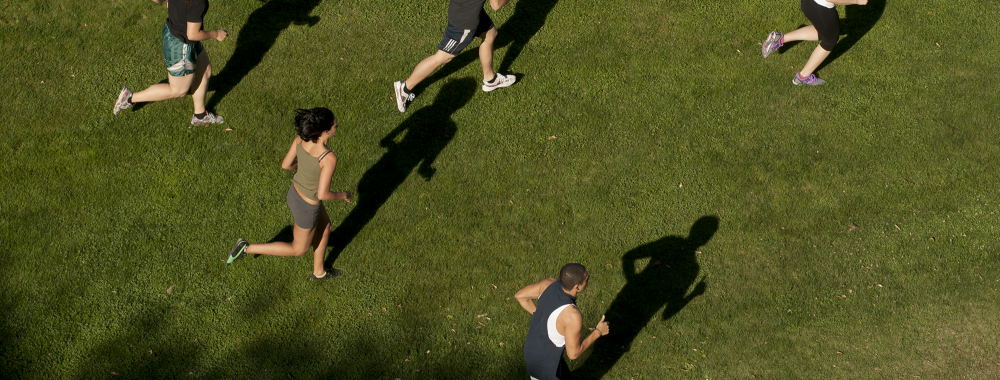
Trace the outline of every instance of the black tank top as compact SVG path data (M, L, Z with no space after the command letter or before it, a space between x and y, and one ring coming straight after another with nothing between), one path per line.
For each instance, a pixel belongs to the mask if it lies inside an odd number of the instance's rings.
M565 305L570 305L575 308L575 298L564 292L560 281L555 281L546 288L538 299L535 312L532 316L526 341L524 347L524 357L529 374L533 377L539 379L555 379L565 344L564 337L561 345L557 346L550 337L549 319L554 318L553 313ZM551 333L558 335L553 322Z

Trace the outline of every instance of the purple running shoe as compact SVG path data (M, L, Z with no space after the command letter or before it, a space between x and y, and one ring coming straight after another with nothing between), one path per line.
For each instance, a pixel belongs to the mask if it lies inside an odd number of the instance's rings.
M801 77L799 73L796 73L793 78L793 84L798 85L818 86L824 84L825 80L819 78L813 73L806 77Z
M783 46L782 40L783 38L783 34L775 31L771 31L762 45L762 55L765 59L772 53L778 49Z

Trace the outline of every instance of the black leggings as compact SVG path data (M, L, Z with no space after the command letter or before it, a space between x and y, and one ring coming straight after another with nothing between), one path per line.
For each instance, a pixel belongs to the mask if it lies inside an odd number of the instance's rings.
M839 16L835 8L827 8L818 4L813 0L801 0L801 9L804 14L817 30L820 42L820 46L825 50L832 51L838 40L840 32L839 21Z

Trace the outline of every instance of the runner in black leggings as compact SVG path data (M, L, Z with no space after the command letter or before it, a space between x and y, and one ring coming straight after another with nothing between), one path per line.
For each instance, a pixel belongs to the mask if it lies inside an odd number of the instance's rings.
M801 10L813 25L806 26L785 34L773 31L769 33L762 47L762 54L765 58L782 46L786 42L805 40L806 41L820 41L820 45L816 47L804 67L793 79L793 84L798 85L802 84L816 86L826 82L822 79L817 78L813 72L828 56L838 41L840 32L839 17L834 5L866 5L869 0L801 0Z

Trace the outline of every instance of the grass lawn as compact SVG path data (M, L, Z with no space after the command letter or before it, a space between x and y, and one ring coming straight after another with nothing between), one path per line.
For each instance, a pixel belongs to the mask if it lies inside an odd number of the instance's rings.
M446 23L447 1L213 0L204 28L230 30L227 41L206 41L214 72L207 104L227 119L224 125L189 128L191 98L145 104L112 117L112 105L122 84L138 91L165 79L159 36L167 10L149 1L4 0L0 6L0 73L6 84L0 106L0 286L0 378L227 378L526 379L521 350L530 319L512 297L525 284L554 276L565 262L583 262L593 279L578 301L587 328L607 314L612 332L571 365L577 378L637 379L816 378L994 378L1000 371L1000 243L998 74L1000 9L990 0L870 0L869 6L841 6L842 41L818 74L829 83L810 89L789 83L816 43L790 44L765 60L758 53L769 30L789 31L807 23L796 1L669 1L515 0L491 17L500 28L493 65L520 78L513 87L484 94L475 43L417 88L419 95L406 113L396 112L391 82L405 79L417 62L434 51ZM330 250L344 277L321 283L308 282L311 258L250 257L227 268L222 259L239 236L254 242L289 239L292 220L284 199L292 174L279 165L293 138L294 108L332 108L341 126L329 147L340 157L332 188L356 191L357 203L326 202L339 246Z

